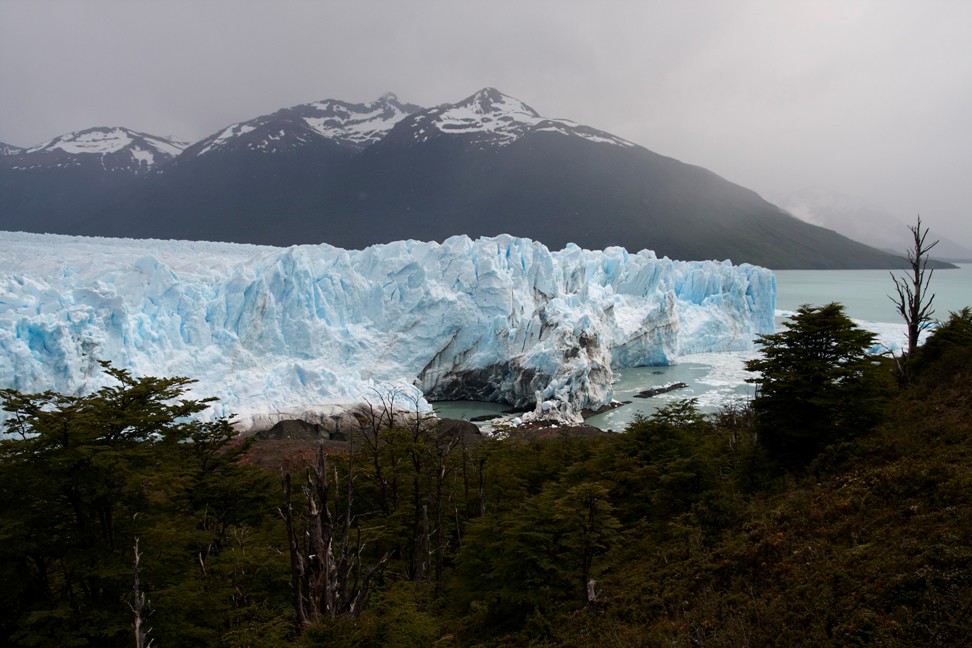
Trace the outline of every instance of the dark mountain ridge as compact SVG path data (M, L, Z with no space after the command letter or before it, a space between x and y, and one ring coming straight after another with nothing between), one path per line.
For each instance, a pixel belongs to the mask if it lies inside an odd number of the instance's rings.
M489 87L457 103L422 109L389 95L361 105L332 100L297 106L230 126L172 156L159 156L151 168L129 162L125 172L109 172L108 153L100 152L100 159L74 151L74 166L37 157L40 146L0 157L0 228L87 235L208 240L285 245L323 242L354 249L401 239L442 240L457 233L480 237L504 233L536 239L555 249L572 242L589 249L617 245L680 259L728 259L778 268L899 268L901 259L794 218L754 193L709 171L661 155L610 134L566 120L546 118L520 101Z
M22 148L7 144L3 142L0 142L0 156L12 155L23 151Z
M96 127L66 134L34 147L23 149L12 147L0 157L0 229L39 232L66 233L81 215L99 209L110 196L134 186L177 157L187 145L164 138L119 127Z

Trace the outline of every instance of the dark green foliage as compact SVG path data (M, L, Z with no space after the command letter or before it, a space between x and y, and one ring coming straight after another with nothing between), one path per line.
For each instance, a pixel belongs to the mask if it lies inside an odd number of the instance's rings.
M666 518L686 511L701 493L715 481L717 467L712 460L706 437L711 429L696 408L693 400L678 401L660 410L650 419L641 419L631 425L617 443L622 451L629 457L623 479L624 490L634 495L634 500L626 508L628 513L634 513L641 519Z
M21 414L9 427L29 433L0 444L0 606L0 632L15 645L132 645L132 540L138 535L142 554L139 586L152 604L146 622L159 645L200 646L745 646L967 646L972 630L972 376L964 360L972 347L972 313L965 309L940 326L914 355L913 382L895 394L892 367L857 352L870 341L848 325L839 308L807 309L791 329L796 337L774 336L776 344L819 377L814 390L831 398L796 400L804 377L784 372L786 352L767 355L768 371L789 384L773 394L830 422L778 417L773 432L789 442L810 438L800 464L782 464L779 448L766 445L767 416L780 412L743 403L703 416L692 400L676 401L618 435L582 435L569 429L541 432L513 431L506 439L463 437L420 420L396 418L391 429L363 422L347 452L328 456L326 504L337 526L348 524L348 558L365 569L389 558L375 575L368 606L324 615L300 629L295 624L287 534L275 508L285 508L278 479L239 465L228 448L226 423L200 424L167 415L204 405L179 399L185 382L116 375L122 386L84 398L5 393L5 402ZM292 494L294 523L303 533L314 514L297 486ZM336 534L331 548L339 558L344 534ZM893 416L877 417L884 397ZM292 478L298 484L311 483L302 470Z
M239 573L247 559L241 555L248 534L270 514L271 483L264 475L236 466L225 446L234 433L225 419L206 424L189 418L207 407L207 401L180 399L191 381L183 378L134 378L129 372L104 366L117 383L88 396L2 392L3 407L14 414L5 427L9 436L0 441L0 547L5 583L0 631L16 645L130 645L132 636L133 544L141 536L140 586L147 591L154 612L148 624L163 636L182 636L181 645L213 645L223 629L245 620L255 579Z
M550 515L551 497L533 496L514 510L485 516L468 528L459 562L461 590L455 594L461 604L486 627L494 627L498 630L517 627L534 610L549 610L556 601L569 598L573 583L558 559L557 525Z
M949 319L937 326L925 342L909 359L912 373L924 378L926 382L939 383L950 380L956 373L967 371L972 364L972 308L966 307L959 312L951 313Z
M595 589L591 577L595 559L607 551L615 540L620 524L613 514L614 508L610 501L608 488L603 484L596 482L584 482L567 489L565 494L554 501L552 511L559 528L559 538L562 549L560 554L565 564L577 574L577 583L581 601L593 600Z
M798 465L807 463L825 446L847 436L866 431L878 421L882 408L882 391L877 377L878 363L868 352L874 342L875 335L855 325L844 313L841 305L833 303L820 307L802 306L788 321L784 331L760 337L762 357L748 362L747 368L760 374L749 381L758 385L753 407L757 415L761 440L768 449L784 462Z

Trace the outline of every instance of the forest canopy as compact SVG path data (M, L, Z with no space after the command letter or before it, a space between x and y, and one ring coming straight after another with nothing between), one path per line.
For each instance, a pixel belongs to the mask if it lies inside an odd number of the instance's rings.
M10 414L0 448L0 633L16 646L147 646L373 646L804 645L961 645L972 633L972 315L967 308L939 325L914 355L907 385L894 380L894 361L865 353L870 341L835 305L799 310L787 332L764 338L757 397L704 415L692 400L677 401L615 435L587 428L511 429L502 439L419 417L390 417L380 404L362 412L346 442L309 442L273 466L282 442L237 439L227 418L205 423L193 418L210 403L184 398L190 379L141 377L105 364L114 384L87 396L2 391L2 405Z

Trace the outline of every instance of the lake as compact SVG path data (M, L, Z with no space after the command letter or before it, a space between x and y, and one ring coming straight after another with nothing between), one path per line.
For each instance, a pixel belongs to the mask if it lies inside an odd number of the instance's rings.
M896 294L889 271L876 270L780 270L775 272L777 279L777 310L792 311L804 304L821 305L835 301L844 305L846 313L852 318L866 321L895 323L900 322L900 317L888 295ZM957 270L934 270L929 289L935 296L933 306L936 318L947 319L948 313L972 305L972 264L961 264ZM896 271L899 276L904 273Z
M714 411L730 400L751 397L752 387L746 383L745 360L755 357L755 352L685 355L673 366L624 369L615 371L615 400L631 403L588 419L588 423L606 430L622 431L637 415L649 416L659 407L678 399L697 398L703 411ZM832 302L842 303L847 314L861 325L878 334L881 343L899 348L906 341L904 325L888 295L894 294L894 286L888 270L782 270L775 272L777 280L777 322L781 323L801 305L822 305ZM972 264L961 264L957 270L934 270L929 289L934 296L934 318L946 319L949 313L972 305ZM507 407L499 404L464 401L432 404L439 416L461 418L500 413ZM688 387L647 399L635 398L635 394L646 389L667 385L675 382L685 382Z

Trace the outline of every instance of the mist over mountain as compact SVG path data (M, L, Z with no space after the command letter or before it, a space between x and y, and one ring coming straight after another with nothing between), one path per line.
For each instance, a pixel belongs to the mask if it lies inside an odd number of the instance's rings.
M524 103L488 87L456 103L425 109L401 102L391 93L365 105L329 100L296 106L229 126L191 146L119 128L93 128L0 157L0 225L1 229L119 237L204 240L281 245L322 242L353 249L404 239L442 241L452 235L491 236L505 233L535 239L556 250L571 242L592 250L616 245L680 259L727 259L778 268L851 268L899 266L900 259L794 217L754 193L707 170L656 153L611 134L567 120L546 118Z
M831 229L850 238L896 254L903 254L912 247L913 243L909 226L915 222L905 223L887 211L861 198L840 193L819 187L811 187L787 194L768 196L770 200L798 218L812 224ZM936 258L953 261L972 260L972 250L930 230L927 241L939 241L931 254Z

